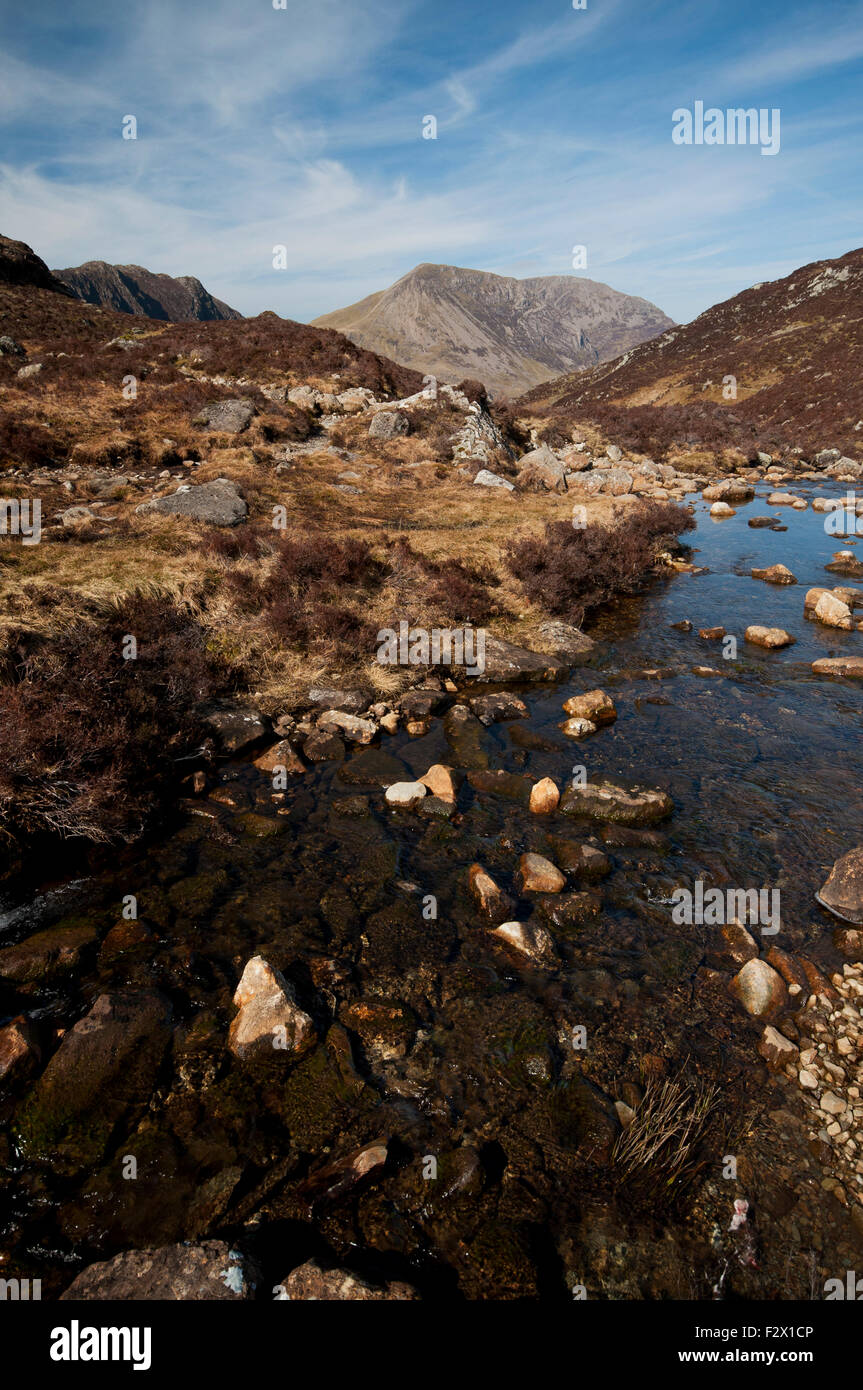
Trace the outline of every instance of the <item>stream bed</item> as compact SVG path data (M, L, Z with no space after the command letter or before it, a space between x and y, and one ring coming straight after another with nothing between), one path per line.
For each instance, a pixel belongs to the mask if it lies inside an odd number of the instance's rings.
M248 1252L260 1272L259 1297L310 1258L348 1268L376 1284L403 1280L427 1299L727 1298L809 1298L859 1260L863 1230L846 1174L840 1201L828 1146L812 1136L796 1085L758 1055L763 1022L750 1018L727 988L735 967L724 959L715 926L674 924L671 894L694 885L781 891L781 928L771 943L831 975L842 968L831 917L814 899L835 860L862 841L859 755L861 685L813 675L815 658L863 652L863 633L832 630L803 618L806 589L848 583L823 567L849 540L828 535L823 514L766 506L767 486L721 522L697 499L697 530L687 538L697 571L654 580L644 594L615 602L587 628L597 648L564 684L518 689L530 717L470 727L456 738L441 709L422 738L398 734L293 779L277 803L268 777L243 758L221 765L216 791L144 847L118 853L88 879L7 884L0 908L0 947L48 930L65 933L43 969L0 983L0 1023L26 1012L43 1036L42 1069L66 1032L105 994L121 996L109 1055L69 1068L50 1094L34 1084L0 1096L0 1270L42 1280L43 1297L58 1296L83 1266L125 1250L219 1237ZM243 1063L225 1050L235 988L247 960L260 954L285 975L316 1029L310 1050ZM562 790L582 767L588 777L668 792L672 816L646 828L529 813L529 782L550 776ZM621 1162L621 1102L636 1113L648 1089L668 1082L691 1106L710 1098L690 1151L676 1170L662 1156ZM468 868L478 862L511 898L513 919L543 921L558 957L548 966L513 957L486 927L468 888ZM580 844L598 851L589 867L566 869L569 890L595 899L568 915L518 889L518 858L531 850L566 868ZM439 762L463 773L455 815L390 810L383 783L418 777ZM581 741L561 733L564 699L599 686L615 702L617 720ZM769 652L742 640L750 623L786 628L796 645ZM798 583L780 587L751 579L751 568L785 563ZM720 625L738 640L734 657L697 632ZM745 1232L729 1229L736 1199L750 1203ZM747 518L768 512L787 530L751 529ZM496 789L475 785L489 769L514 774ZM830 489L794 483L803 498ZM138 918L122 916L132 894Z

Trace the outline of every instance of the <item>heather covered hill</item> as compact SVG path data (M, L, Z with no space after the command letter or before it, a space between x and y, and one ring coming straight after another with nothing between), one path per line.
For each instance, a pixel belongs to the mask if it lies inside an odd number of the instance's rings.
M662 456L671 446L713 449L812 450L830 445L859 454L863 440L863 248L837 259L815 262L780 280L755 286L705 312L689 324L670 329L657 338L587 372L574 373L527 393L519 403L523 411L550 417L564 427L590 421L627 448Z
M0 235L0 286L14 286L36 288L67 294L72 292L57 280L44 262L26 243Z
M341 330L355 342L445 380L455 382L464 377L480 378L495 394L512 394L576 368L585 368L604 361L672 326L672 320L649 301L620 293L603 284L575 276L552 276L521 280L448 265L421 264L388 288L350 306L315 319L315 324Z
M88 303L161 321L202 321L236 319L243 317L240 313L209 293L197 278L192 276L173 277L167 274L155 273L137 265L112 265L102 261L89 261L77 267L55 270L54 275L76 295Z

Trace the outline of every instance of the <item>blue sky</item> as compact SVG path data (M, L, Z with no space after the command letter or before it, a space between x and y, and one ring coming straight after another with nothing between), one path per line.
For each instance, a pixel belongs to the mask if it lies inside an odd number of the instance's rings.
M520 277L572 273L572 247L587 246L587 276L652 300L681 322L748 286L863 244L863 0L779 4L776 0L588 0L584 11L560 0L288 0L284 11L268 0L147 0L141 4L0 0L0 231L30 243L54 268L99 259L200 277L208 289L247 314L268 308L303 321L384 287L422 261L453 263ZM671 141L673 111L701 99L707 106L781 109L781 150L774 158L751 146L678 146ZM273 269L272 248L287 245L288 269ZM426 115L438 119L437 140L421 138ZM122 120L137 118L138 139L122 139Z

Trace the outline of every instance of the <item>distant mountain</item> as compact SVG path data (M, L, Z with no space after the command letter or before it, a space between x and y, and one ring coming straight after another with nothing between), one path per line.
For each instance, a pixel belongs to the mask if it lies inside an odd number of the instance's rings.
M391 286L347 308L314 319L315 326L338 329L356 343L442 380L481 379L495 394L516 394L573 369L593 366L672 327L674 322L647 300L619 293L606 285L576 276L552 276L521 280L447 265L421 264Z
M54 275L77 296L88 303L135 315L141 315L157 320L176 322L238 319L244 316L210 294L197 278L190 276L174 277L149 271L142 267L133 265L113 265L100 261L91 261L77 267L54 271Z
M0 284L21 287L27 286L71 295L72 291L56 279L45 263L26 243L0 235Z
M734 445L743 448L840 447L861 455L863 438L863 248L837 259L814 262L779 280L759 284L715 306L685 326L678 326L610 362L533 389L519 402L526 412L551 414L564 426L592 421L612 431L618 443L653 453L672 443L711 447Z

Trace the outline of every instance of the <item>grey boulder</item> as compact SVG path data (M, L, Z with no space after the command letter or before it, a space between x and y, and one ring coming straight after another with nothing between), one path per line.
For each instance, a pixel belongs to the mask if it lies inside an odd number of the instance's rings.
M247 429L257 412L252 401L246 398L232 399L208 403L194 419L193 423L202 425L211 430L235 434L240 433Z
M249 510L236 483L224 478L197 485L183 485L173 494L146 502L137 508L138 512L155 512L165 515L183 516L192 520L223 527L233 526L246 519Z

